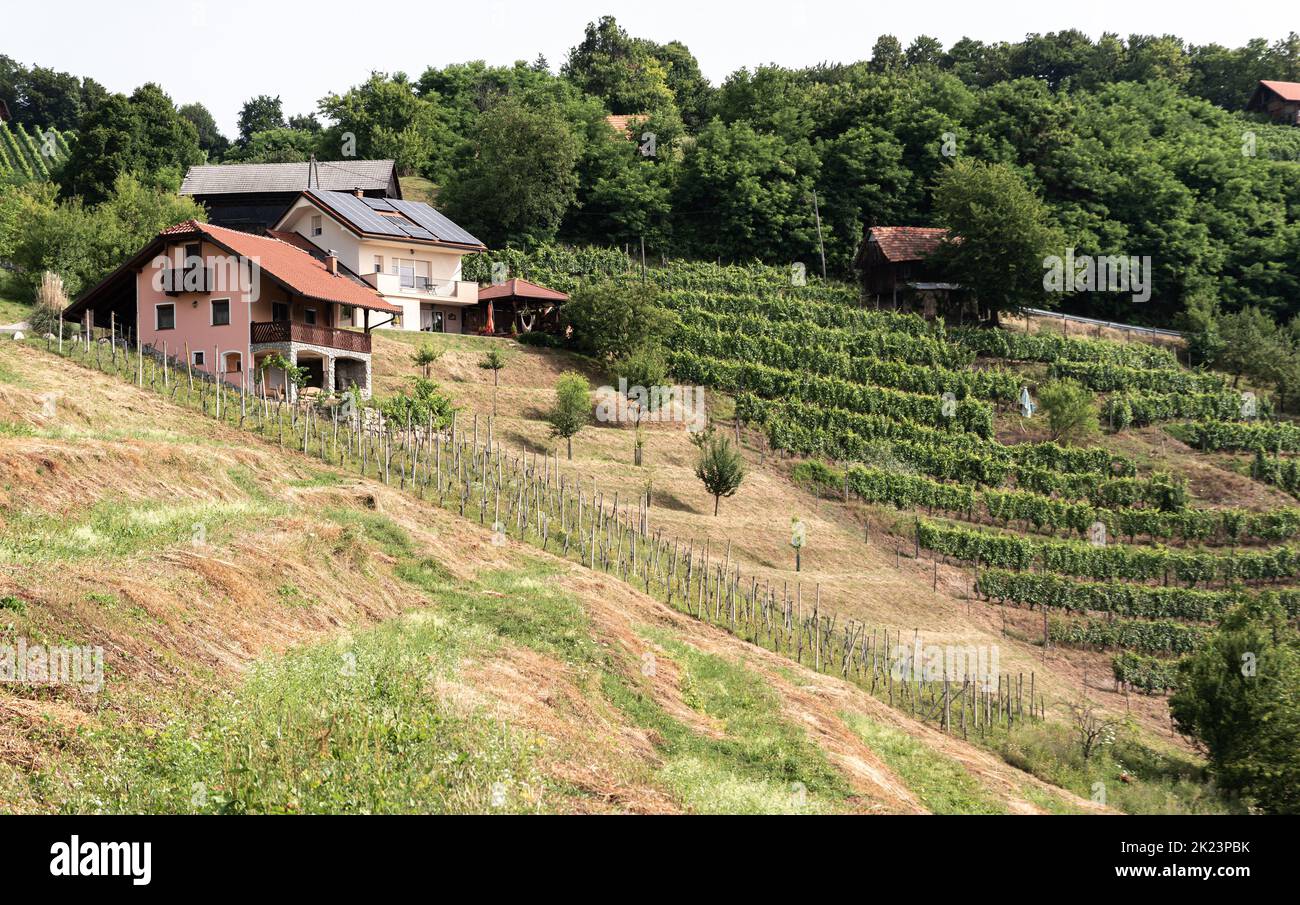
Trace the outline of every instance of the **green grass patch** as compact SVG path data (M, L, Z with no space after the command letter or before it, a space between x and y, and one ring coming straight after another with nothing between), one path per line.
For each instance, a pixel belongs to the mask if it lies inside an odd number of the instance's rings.
M384 551L400 559L415 555L415 544L407 532L385 515L365 510L345 507L329 507L324 512L325 517L346 528L351 527L360 531L362 535L379 545Z
M303 607L310 607L316 605L317 601L304 593L291 583L286 583L279 586L276 591L278 602L283 606L292 608Z
M273 504L253 502L175 504L165 501L146 503L122 503L114 501L102 501L83 513L73 516L26 512L8 513L0 527L0 557L25 562L70 560L91 556L123 556L151 549L160 549L182 543L207 544L223 542L237 532L281 514L285 508Z
M602 667L607 660L603 649L593 640L586 613L579 601L558 587L551 578L559 572L554 566L530 559L522 569L491 573L471 587L445 597L440 602L446 612L483 627L499 639L522 645L579 666ZM399 567L398 573L403 579L434 591L447 581L445 570L429 559Z
M22 423L6 421L0 421L0 437L29 437L34 435L33 429L28 425Z
M930 811L936 814L1002 814L1006 812L1004 805L989 795L972 776L953 759L935 751L898 729L880 723L860 714L843 712L842 719L902 780Z
M1068 802L1060 796L1036 786L1025 784L1021 786L1021 793L1025 798L1050 814L1059 815L1076 815L1089 813L1083 809Z
M1177 750L1160 751L1140 740L1134 727L1122 727L1114 744L1101 749L1084 762L1078 742L1066 724L1050 723L1026 724L999 740L994 748L1008 762L1052 784L1124 812L1134 814L1212 814L1245 812L1243 806L1217 791L1203 764Z
M663 761L656 778L689 809L702 813L825 813L845 810L851 792L846 781L800 728L783 718L779 697L761 676L739 663L701 652L660 631L647 632L680 668L683 697L689 705L722 726L725 735L719 739L693 729L666 713L634 676L635 669L605 672L602 687L607 698L636 724L652 732Z
M301 488L335 487L343 484L343 477L339 473L328 471L316 471L304 478L294 479L287 482L290 487Z
M251 469L241 466L229 468L227 473L232 483L244 493L249 499L261 502L268 502L271 498L264 489Z
M381 329L374 331L387 339L397 341L416 349L428 343L437 351L479 351L502 348L501 340L465 334L453 334L403 330L399 329ZM408 360L404 363L413 371L418 370L418 366Z
M26 612L27 607L25 601L13 595L0 596L0 610L9 610L21 614Z
M9 298L0 297L0 326L4 326L25 321L30 317L32 310L32 305Z
M419 611L336 643L307 647L259 664L233 698L188 701L174 710L159 730L124 725L88 733L81 742L81 760L68 783L49 773L38 778L33 787L63 812L228 813L441 813L546 811L552 792L535 770L536 750L486 713L464 713L443 702L436 690L440 680L452 678L460 658L486 641L471 628L430 611Z

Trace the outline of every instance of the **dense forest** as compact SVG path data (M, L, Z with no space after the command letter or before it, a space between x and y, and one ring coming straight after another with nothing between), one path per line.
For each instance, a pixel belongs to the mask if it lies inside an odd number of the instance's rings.
M888 34L864 50L864 60L795 70L773 65L735 71L719 85L709 84L686 45L638 39L607 17L587 27L556 73L544 58L503 67L474 62L427 68L422 74L374 73L365 83L322 95L317 110L287 113L274 93L249 99L240 113L238 134L227 139L201 102L176 106L160 85L143 85L129 96L110 93L93 80L0 58L0 94L23 127L76 133L70 156L51 174L61 196L100 205L125 173L147 186L173 190L185 168L196 163L392 157L404 173L430 179L440 208L496 248L558 242L645 245L649 256L778 263L819 261L818 217L829 272L846 277L866 224L947 226L935 192L958 160L996 164L1040 202L1054 243L1079 255L1151 256L1153 297L1143 305L1120 293L1024 300L1141 322L1175 323L1189 306L1200 312L1256 307L1283 323L1300 311L1300 129L1272 124L1244 108L1258 79L1300 80L1300 35L1233 48L1189 45L1172 36L1104 35L1096 41L1077 31L1030 35L1020 42L987 44L965 38L948 48L924 35L905 47ZM610 114L634 116L626 133L610 126Z

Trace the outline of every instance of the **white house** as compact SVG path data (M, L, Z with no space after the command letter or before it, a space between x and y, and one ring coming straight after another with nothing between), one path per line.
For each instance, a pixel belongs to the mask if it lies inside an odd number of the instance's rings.
M369 326L454 333L464 332L465 315L478 304L478 283L462 279L462 256L486 250L484 244L427 204L394 198L367 197L362 191L351 192L310 189L303 191L270 232L281 240L309 243L328 254L336 254L339 265L364 279L387 301L401 309L390 321L370 321ZM347 311L338 326L364 326L361 322L352 323Z

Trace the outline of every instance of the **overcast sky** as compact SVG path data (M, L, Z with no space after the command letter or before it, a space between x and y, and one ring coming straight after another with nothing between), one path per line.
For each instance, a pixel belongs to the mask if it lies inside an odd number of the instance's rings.
M0 17L0 51L28 65L35 63L95 78L113 91L129 92L144 81L158 81L177 103L204 102L227 134L233 136L239 107L249 97L263 93L282 96L286 114L314 111L319 97L363 81L372 70L404 71L416 78L427 66L481 59L499 65L544 54L555 70L582 34L585 23L611 13L633 34L662 42L677 38L689 46L714 84L739 67L774 62L793 67L867 58L878 34L894 33L905 45L918 34L931 34L948 46L963 36L989 41L1021 39L1026 33L1077 28L1096 38L1101 32L1175 34L1190 42L1238 45L1255 36L1275 40L1300 24L1294 1L1270 0L1229 4L1199 0L1103 0L1084 3L927 0L895 3L756 0L745 3L710 0L602 0L476 0L428 3L250 0L39 0L7 3Z

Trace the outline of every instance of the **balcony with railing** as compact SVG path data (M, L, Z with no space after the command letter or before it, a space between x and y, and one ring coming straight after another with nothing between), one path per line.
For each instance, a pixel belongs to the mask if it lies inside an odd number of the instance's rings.
M291 321L252 322L250 340L253 345L300 343L368 355L371 351L371 336L365 333Z
M478 299L478 284L474 282L432 278L405 272L400 274L386 273L367 273L362 277L383 296L402 296L436 303L443 301L454 304L476 304Z

